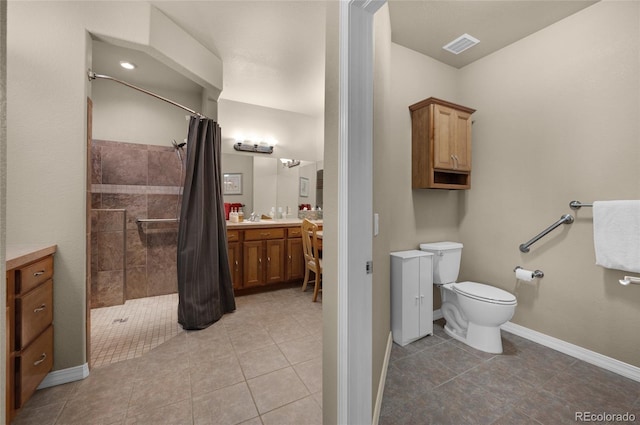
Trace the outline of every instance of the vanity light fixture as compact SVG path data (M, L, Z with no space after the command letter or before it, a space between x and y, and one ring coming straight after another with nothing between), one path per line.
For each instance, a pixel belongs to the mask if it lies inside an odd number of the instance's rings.
M252 143L236 142L234 145L234 149L238 151L252 152L261 153L272 154L274 147L265 143L256 144Z
M479 43L480 41L474 37L470 35L465 33L459 37L444 46L443 45L443 49L457 55Z
M126 61L120 61L120 66L125 69L130 70L132 70L136 68L136 65L130 62Z
M299 160L290 159L284 158L280 158L281 163L282 161L283 167L292 168L301 164L301 161Z

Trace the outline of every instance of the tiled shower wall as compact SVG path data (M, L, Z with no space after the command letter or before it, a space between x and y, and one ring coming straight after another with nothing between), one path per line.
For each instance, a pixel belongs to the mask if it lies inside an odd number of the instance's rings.
M92 215L108 217L115 210L124 210L124 245L113 243L114 236L104 237L105 225L96 220L92 225L92 307L115 305L117 299L130 299L167 294L177 292L176 248L178 227L176 223L136 224L136 218L178 218L180 209L182 177L181 163L173 146L161 146L93 140L91 150L92 210ZM119 282L114 269L108 274L102 269L100 261L113 263L119 257L124 258L123 282Z

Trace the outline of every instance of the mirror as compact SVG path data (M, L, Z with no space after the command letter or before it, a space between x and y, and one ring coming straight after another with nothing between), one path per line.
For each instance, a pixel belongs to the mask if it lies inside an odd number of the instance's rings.
M297 218L299 204L305 204L322 208L322 162L305 161L301 160L299 165L288 167L279 159L268 156L233 154L224 153L222 163L222 171L227 183L223 188L224 202L245 204L244 211L246 216L252 212L268 215L272 208L276 208L276 213L281 207L283 213L287 213L288 206L291 213L286 218Z

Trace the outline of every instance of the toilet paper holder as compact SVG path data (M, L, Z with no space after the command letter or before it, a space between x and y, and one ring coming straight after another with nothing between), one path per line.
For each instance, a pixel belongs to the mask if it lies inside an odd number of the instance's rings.
M534 270L536 271L532 271L532 278L543 278L544 276L544 275L543 271L539 270ZM522 268L521 266L517 266L514 268L514 272L519 269L523 269Z

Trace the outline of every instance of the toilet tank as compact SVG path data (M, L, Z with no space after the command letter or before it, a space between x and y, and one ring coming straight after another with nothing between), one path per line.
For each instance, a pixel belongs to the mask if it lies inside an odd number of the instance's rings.
M433 253L433 284L443 284L456 282L459 272L461 258L462 244L457 242L436 242L434 243L426 243L420 244L420 250Z

